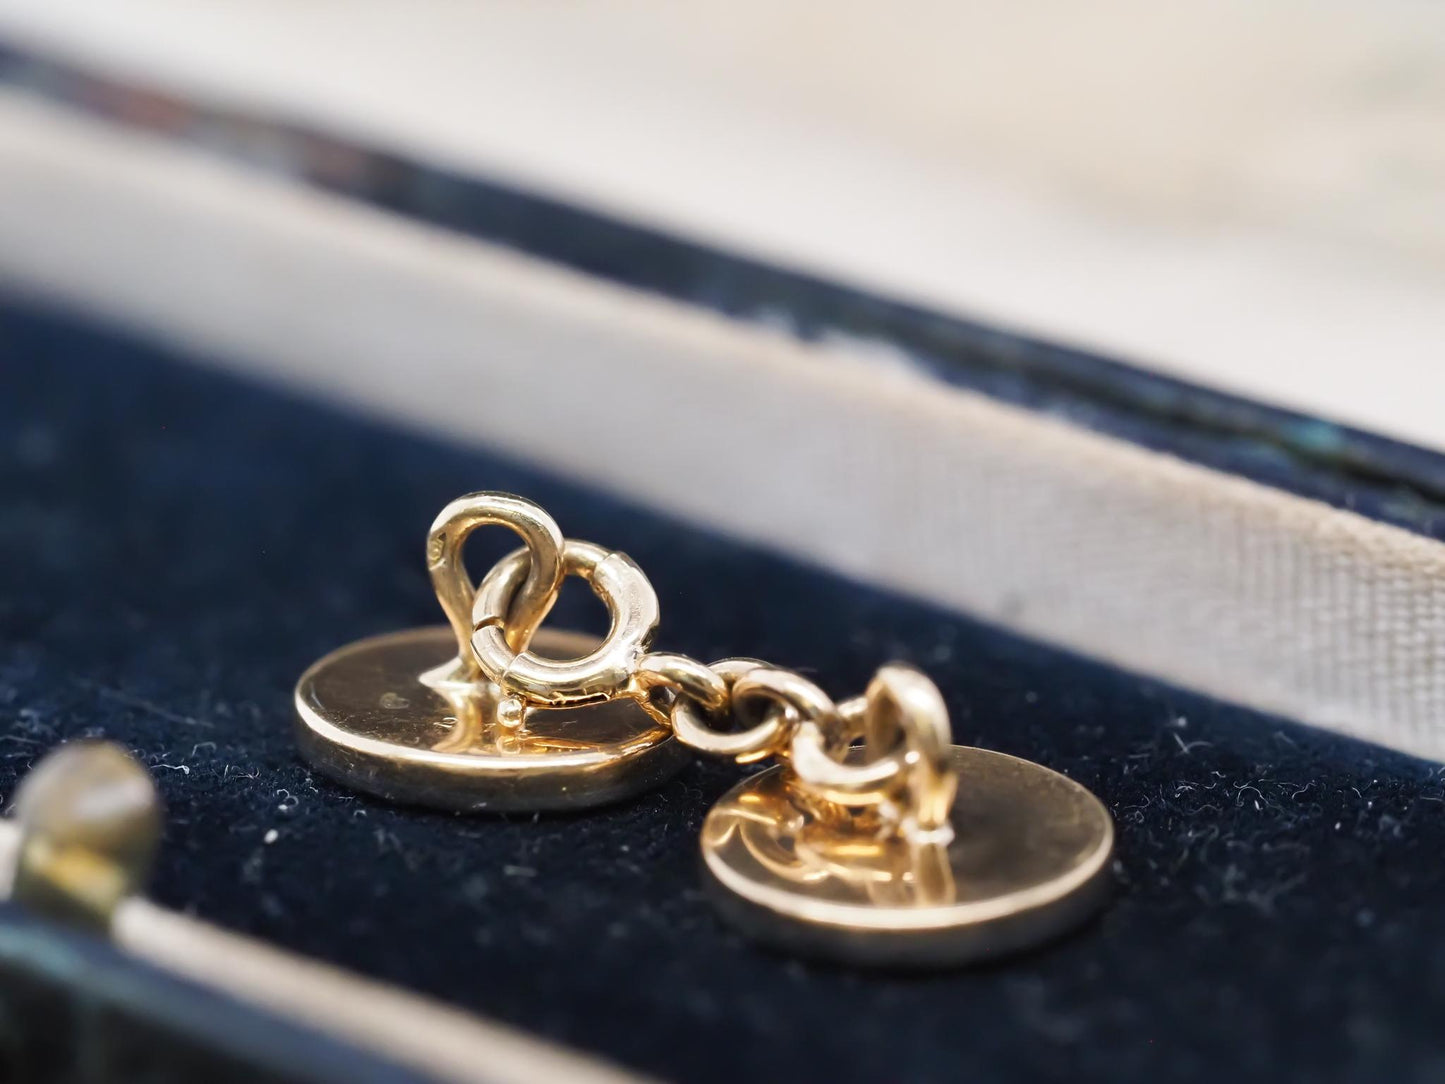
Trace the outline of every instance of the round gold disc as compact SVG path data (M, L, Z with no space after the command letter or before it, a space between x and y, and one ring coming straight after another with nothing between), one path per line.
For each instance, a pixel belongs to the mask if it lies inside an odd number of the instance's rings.
M302 675L295 690L296 736L303 756L321 772L353 788L393 801L459 811L544 811L589 807L625 798L655 786L677 772L687 757L661 719L636 700L616 700L594 705L532 711L520 731L483 723L477 705L466 697L445 695L419 678L456 657L456 640L450 628L439 626L402 631L358 641L323 657ZM534 637L531 649L546 657L569 658L585 656L599 641L583 634L542 629Z
M956 965L1026 948L1059 934L1089 916L1107 897L1114 832L1110 816L1094 794L1067 777L1034 763L983 749L953 746L950 755L960 783L951 815L952 840L911 844L896 831L882 831L875 811L852 812L809 798L781 766L759 773L735 787L707 814L702 837L702 857L712 895L723 913L752 935L790 951L848 963L908 967Z

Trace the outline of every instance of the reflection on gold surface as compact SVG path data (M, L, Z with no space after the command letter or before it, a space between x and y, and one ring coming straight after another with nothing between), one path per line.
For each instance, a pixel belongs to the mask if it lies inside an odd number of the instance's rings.
M520 703L457 673L453 639L447 627L432 627L372 637L331 653L299 679L295 696L297 738L310 762L334 779L389 800L463 811L570 809L599 804L656 784L683 764L682 753L650 704L631 698L553 708ZM542 649L575 655L580 636L540 630L537 640Z
M621 698L564 709L549 708L506 693L499 684L475 676L453 657L425 671L415 679L446 703L433 708L435 723L446 726L446 732L429 747L434 752L482 756L533 756L610 750L620 754L652 745L666 738L668 733L656 711L645 701ZM543 657L585 654L596 639L584 634L542 629L533 645Z
M759 777L755 786L732 793L716 806L704 826L704 847L714 851L742 852L770 875L790 884L809 885L809 894L843 901L892 906L932 906L954 902L956 891L946 842L910 838L872 809L847 810L825 800L810 800L806 793L787 784L784 774Z
M451 753L522 753L529 737L518 705L514 715L512 709L516 702L504 696L496 683L480 682L471 685L444 685L436 687L436 691L445 698L451 707L455 720L447 733L432 746L435 751ZM502 716L516 719L511 725L503 725Z
M436 685L434 690L451 708L448 731L430 747L437 752L497 756L524 756L580 752L613 747L619 750L656 741L662 728L643 707L631 701L611 702L562 711L531 708L508 696L493 682ZM563 728L573 731L573 737L556 732Z

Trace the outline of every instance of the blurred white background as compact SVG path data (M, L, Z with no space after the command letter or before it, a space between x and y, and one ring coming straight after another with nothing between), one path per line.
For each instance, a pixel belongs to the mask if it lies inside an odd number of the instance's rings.
M709 241L940 307L1094 348L1168 372L1442 449L1445 442L1445 147L1445 7L1433 0L1136 0L980 2L810 3L799 0L614 0L598 3L262 0L239 4L185 0L0 0L0 36L124 74L486 172Z

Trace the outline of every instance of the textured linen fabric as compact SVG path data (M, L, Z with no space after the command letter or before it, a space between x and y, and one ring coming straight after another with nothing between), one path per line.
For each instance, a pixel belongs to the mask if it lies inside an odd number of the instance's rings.
M428 442L217 376L105 331L11 307L0 318L0 794L55 741L100 734L131 746L155 772L170 813L153 894L162 903L672 1079L1001 1080L1433 1080L1445 1075L1445 785L1438 766L1176 691L639 511L488 456ZM546 505L566 533L627 551L651 575L663 605L659 645L707 658L746 653L800 668L839 696L859 691L876 665L896 657L922 665L946 693L957 740L1036 759L1094 788L1118 819L1118 898L1094 923L1057 944L988 966L930 976L876 975L810 964L760 951L719 921L700 892L695 842L704 811L740 774L735 766L699 762L663 788L609 809L572 816L459 817L374 803L314 775L293 753L289 700L296 675L322 652L368 633L440 621L422 561L424 531L445 500L478 487L517 490ZM595 624L598 607L572 595L556 620ZM477 540L479 563L513 544L507 532Z

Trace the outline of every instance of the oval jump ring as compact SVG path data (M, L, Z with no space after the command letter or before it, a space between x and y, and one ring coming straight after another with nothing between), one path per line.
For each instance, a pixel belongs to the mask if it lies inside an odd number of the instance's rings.
M724 732L709 726L703 713L687 697L679 697L673 705L670 718L675 735L685 744L708 754L732 757L743 764L770 755L785 743L787 733L798 717L787 702L780 699L778 709L770 712L758 724L739 732ZM783 674L788 673L751 659L727 659L712 664L711 669L721 676L729 689L730 698L735 705L739 699L738 690L743 678L761 671Z
M707 713L722 712L727 706L729 698L729 687L726 681L717 671L690 657L671 653L651 653L638 660L636 682L640 690L645 693L658 688L668 688L698 703Z

